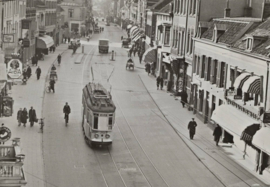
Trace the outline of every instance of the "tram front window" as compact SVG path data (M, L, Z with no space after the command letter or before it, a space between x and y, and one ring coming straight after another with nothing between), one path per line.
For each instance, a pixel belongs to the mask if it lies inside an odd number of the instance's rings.
M97 130L102 130L100 131L104 130L104 131L108 130L108 117L106 116L98 116L98 114L94 114L94 124L93 128Z

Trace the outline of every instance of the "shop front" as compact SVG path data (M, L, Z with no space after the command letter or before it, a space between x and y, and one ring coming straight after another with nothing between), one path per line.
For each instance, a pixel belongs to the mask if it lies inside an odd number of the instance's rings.
M49 48L54 45L54 41L52 37L47 35L42 35L44 36L39 36L37 39L37 43L36 48L37 54L39 57L41 53L42 53L47 55L49 51Z

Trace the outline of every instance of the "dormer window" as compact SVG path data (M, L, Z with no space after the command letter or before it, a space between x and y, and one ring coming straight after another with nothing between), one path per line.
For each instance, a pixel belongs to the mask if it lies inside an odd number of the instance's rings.
M246 50L248 51L252 51L253 45L253 38L247 38L246 41Z
M208 22L200 22L198 26L198 30L196 34L196 37L201 38L202 34L208 29Z
M214 27L213 34L212 38L213 42L217 43L219 38L220 38L220 37L226 30L226 25L224 24L215 24Z
M256 47L260 45L268 39L268 36L263 36L251 35L247 35L246 39L245 37L246 43L246 51L251 51Z

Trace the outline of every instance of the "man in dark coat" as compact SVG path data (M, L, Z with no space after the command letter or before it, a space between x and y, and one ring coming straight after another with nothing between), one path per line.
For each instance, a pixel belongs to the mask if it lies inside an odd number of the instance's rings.
M157 87L157 91L159 89L160 81L160 80L161 79L159 75L156 80Z
M142 60L143 54L139 53L138 56L139 54L139 59L140 63L140 65Z
M190 137L191 141L192 140L194 136L196 131L197 124L194 119L194 118L191 119L193 120L189 122L188 126Z
M21 126L21 122L22 112L23 112L21 107L17 113L18 126Z
M36 121L36 113L35 109L33 109L32 105L31 108L29 111L29 117L30 127L32 127L33 126L35 121Z
M163 83L164 81L162 77L160 77L160 85L161 91L163 88Z
M150 70L150 65L151 64L147 63L146 62L145 69L149 76Z
M27 110L25 107L22 112L21 119L21 121L24 125L25 128L26 124L28 116Z
M27 69L27 74L28 80L31 76L32 71L30 66L28 66Z
M63 109L63 113L65 114L64 116L64 120L65 118L68 124L69 117L69 113L70 115L71 111L70 107L67 102L66 103Z
M222 130L220 126L217 124L217 126L214 130L213 134L214 138L215 143L216 141L216 146L218 146L219 141L222 134Z
M37 80L39 80L41 74L41 70L39 66L36 70Z
M184 109L185 105L187 102L188 95L186 91L184 89L181 93L181 102Z

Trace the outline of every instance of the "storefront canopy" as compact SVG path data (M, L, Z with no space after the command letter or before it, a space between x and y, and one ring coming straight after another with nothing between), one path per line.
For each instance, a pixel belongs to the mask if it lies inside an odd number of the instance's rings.
M156 62L157 60L157 49L155 48L150 48L146 50L143 55L142 60L142 61L151 63L152 62Z
M37 48L43 49L47 49L54 45L54 41L52 37L47 35L45 35L41 37L38 37L37 42Z
M137 36L140 32L140 29L139 28L135 28L131 33L131 37L133 38Z
M262 127L261 129L257 131L253 138L253 141L252 142L255 146L259 148L266 153L270 155L270 128L268 127Z
M133 26L130 30L130 36L132 36L133 31L138 28L137 26Z
M246 80L243 86L242 91L245 92L255 94L260 94L260 87L261 81L260 77L256 76L252 76L247 79L249 80Z
M234 84L234 88L237 88L235 89L240 88L241 88L241 90L244 84L246 80L247 82L248 78L252 75L248 73L243 73L239 75L235 80Z
M136 41L135 42L140 38L144 36L144 32L141 30L140 29L138 33L133 35L132 40L132 41Z
M259 122L257 121L252 118L248 116L244 113L229 105L224 104L219 106L213 111L213 113L211 119L215 121L218 124L225 130L229 133L233 135L238 135L236 136L240 137L242 133L246 128L247 127L253 124L255 124Z

